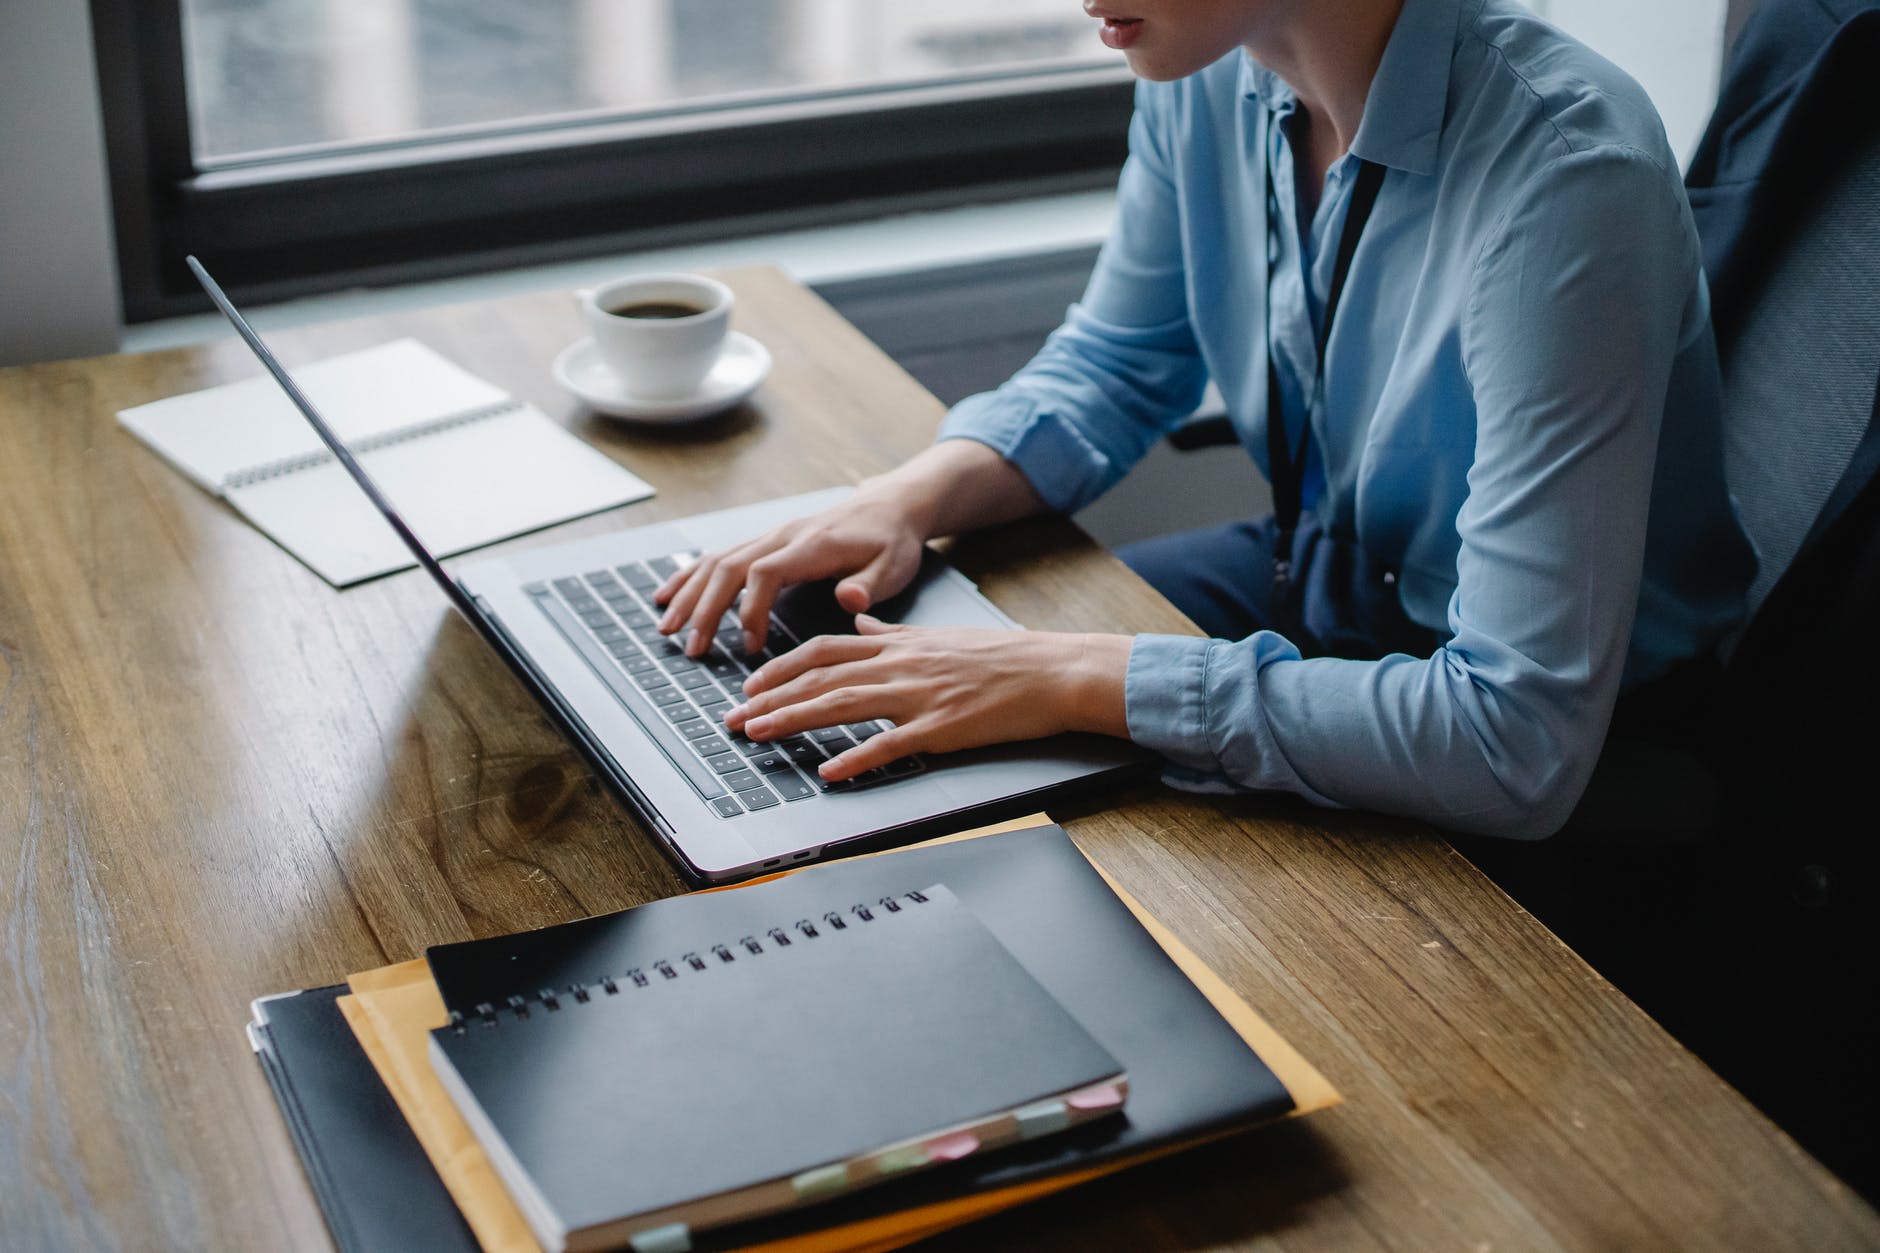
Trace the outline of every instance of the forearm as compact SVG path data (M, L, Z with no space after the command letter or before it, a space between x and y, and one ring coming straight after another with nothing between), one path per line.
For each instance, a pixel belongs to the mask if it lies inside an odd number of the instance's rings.
M954 439L931 446L893 471L864 481L859 493L881 498L903 511L923 538L933 538L996 525L1041 513L1046 507L1023 473L992 448L972 440Z

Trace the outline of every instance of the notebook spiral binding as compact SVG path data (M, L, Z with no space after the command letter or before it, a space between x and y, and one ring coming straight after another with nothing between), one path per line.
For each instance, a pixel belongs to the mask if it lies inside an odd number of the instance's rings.
M543 988L531 994L510 995L499 1005L492 1002L479 1003L468 1015L458 1009L450 1011L448 1026L458 1035L465 1035L474 1021L494 1029L506 1012L518 1020L529 1020L534 1006L546 1013L561 1012L568 1003L586 1004L596 999L617 996L636 988L643 988L736 961L741 953L758 956L766 952L765 941L774 949L783 949L803 941L814 941L830 933L851 930L850 918L865 925L887 915L903 912L907 904L926 904L930 898L920 891L910 891L897 896L885 896L872 903L857 903L845 911L830 910L817 922L804 917L789 927L773 926L763 933L743 936L733 944L717 943L681 955L677 960L661 958L617 975L604 975L592 983L572 983L564 989Z
M526 403L514 397L486 405L460 411L408 427L346 443L355 457L523 409ZM275 460L230 475L222 485L224 491L240 489L268 480L314 468L337 461L332 452L324 447L316 451Z

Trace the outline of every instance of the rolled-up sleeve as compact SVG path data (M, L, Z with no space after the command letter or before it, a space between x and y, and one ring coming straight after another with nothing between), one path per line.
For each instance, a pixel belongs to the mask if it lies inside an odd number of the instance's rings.
M1190 322L1175 187L1153 93L1139 90L1130 133L1130 153L1119 182L1116 222L1100 254L1087 290L1035 358L999 389L965 399L952 410L939 431L939 439L969 438L986 444L1017 466L1051 508L1071 512L1101 495L1198 404L1207 378Z
M1291 791L1319 803L1406 813L1461 830L1525 838L1545 837L1565 822L1592 772L1619 688L1638 599L1655 458L1669 381L1682 336L1708 331L1689 309L1703 294L1693 245L1673 176L1642 152L1608 147L1556 158L1515 193L1477 254L1462 332L1462 352L1477 411L1475 453L1460 514L1457 586L1446 611L1452 638L1431 657L1390 656L1378 661L1303 659L1291 642L1267 631L1236 642L1144 636L1134 642L1125 686L1131 737L1170 759L1175 784Z

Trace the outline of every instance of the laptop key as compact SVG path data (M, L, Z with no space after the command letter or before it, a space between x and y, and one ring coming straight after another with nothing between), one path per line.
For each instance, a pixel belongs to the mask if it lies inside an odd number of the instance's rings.
M692 692L710 686L712 681L709 675L701 671L695 669L689 672L675 674L674 679L678 686Z
M669 706L675 703L686 703L685 694L682 690L668 685L651 691L647 693L656 705Z
M747 757L756 757L772 750L773 746L766 742L760 742L751 740L741 734L733 733L730 737L733 743L742 754Z
M635 607L636 602L622 601L615 608L625 626L635 630L653 625L653 621L650 615Z
M593 609L579 612L579 617L589 628L597 628L615 625L612 616L602 609L597 607Z
M571 578L560 578L553 581L554 588L566 597L573 598L586 596L586 589L578 579Z
M677 724L677 731L689 741L697 741L703 738L713 736L713 729L710 723L701 718L696 718L689 721Z
M649 669L633 674L634 681L643 689L650 692L671 687L671 681L656 669Z
M638 649L630 645L625 646L632 650L629 655L615 654L621 656L624 668L631 674L639 675L649 672L656 672L658 668L655 662Z
M691 737L693 750L703 757L710 758L722 755L736 763L741 763L741 759L732 754L730 747L722 737L709 733L709 726L701 721L699 725L707 726L708 733L698 737Z
M823 752L809 739L798 736L780 742L777 747L797 765L812 771L826 758Z
M629 663L634 660L644 660L643 655L637 646L632 641L624 639L607 644L608 651L617 659L624 663ZM632 672L630 665L628 670Z
M703 660L705 669L714 676L722 680L730 680L741 685L745 672L744 668L730 656L718 649L714 649Z
M897 778L921 772L924 768L922 763L914 757L904 757L891 762L880 768L889 778Z
M837 726L815 729L808 732L809 738L817 743L827 745L836 741L842 741L845 746L849 742L849 738L844 728Z
M734 791L744 791L749 789L761 787L761 781L756 773L747 770L737 770L721 776L725 786Z
M846 728L850 736L858 743L863 742L884 730L879 724L872 722L851 725Z
M817 794L816 790L793 773L787 775L781 774L769 776L769 781L776 791L786 801L794 801L810 798Z
M681 700L674 703L658 706L667 719L676 724L694 719L699 716L697 710L688 702Z
M627 585L637 590L650 590L658 587L660 582L646 567L638 563L629 563L616 567L616 572Z
M733 706L720 700L707 700L703 698L709 693L700 693L702 715L716 725L722 726L724 717Z
M672 728L654 718L646 697L615 667L597 643L583 633L573 616L562 604L551 597L537 597L538 605L570 644L576 649L693 787L706 801L724 795L727 788L690 751L688 746ZM674 711L670 706L665 711L674 722L690 719L693 706L682 700L677 707L680 717L672 718Z
M727 795L714 798L710 803L713 809L722 817L728 818L740 816L745 812L744 808L734 796Z
M611 644L627 641L629 637L623 629L610 622L595 628L594 634L604 643Z
M777 795L762 786L737 792L737 797L748 810L755 811L777 806L780 802Z
M789 759L781 752L769 751L750 759L749 766L764 774L774 774L780 772L794 773Z
M736 755L728 752L720 755L706 758L706 765L719 775L743 774L744 761Z

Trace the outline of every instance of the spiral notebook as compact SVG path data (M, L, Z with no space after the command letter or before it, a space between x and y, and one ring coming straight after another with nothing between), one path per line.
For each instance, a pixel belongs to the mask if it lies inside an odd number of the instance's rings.
M439 555L449 555L651 496L654 489L544 415L415 340L404 339L294 369L294 379L369 470L419 536ZM199 485L218 496L327 581L342 587L414 565L409 552L272 379L263 376L126 409L117 415L124 427Z
M708 940L632 968L476 1007L431 1036L431 1065L547 1251L630 1247L643 1252L689 1249L693 1233L811 1204L1120 1112L1127 1092L1122 1066L1059 1005L944 885L931 885L796 918L793 907L763 931Z

